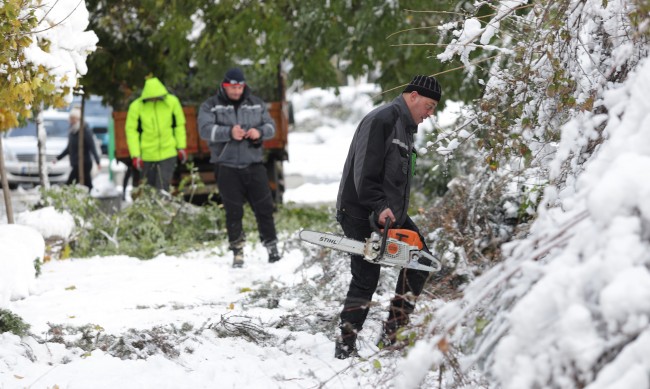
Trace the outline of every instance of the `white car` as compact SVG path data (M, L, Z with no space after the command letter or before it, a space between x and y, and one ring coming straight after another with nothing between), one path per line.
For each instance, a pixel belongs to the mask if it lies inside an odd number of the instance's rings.
M37 136L36 125L33 121L29 121L25 126L11 129L3 135L4 154L7 177L10 188L14 188L20 185L35 185L39 184ZM60 153L67 147L68 141L69 113L46 111L43 115L43 120L47 135L46 144L46 158L49 181L53 184L64 184L67 180L71 170L68 156L55 164L53 162Z

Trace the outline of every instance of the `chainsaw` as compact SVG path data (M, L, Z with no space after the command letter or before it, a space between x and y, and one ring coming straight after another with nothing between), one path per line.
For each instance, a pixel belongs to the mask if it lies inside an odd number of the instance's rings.
M364 242L359 241L335 234L306 230L301 230L298 235L303 241L340 251L362 256L365 260L375 264L391 266L434 272L440 271L442 267L439 259L423 250L424 245L418 233L407 229L390 229L388 224L381 235L377 230L372 232L370 237Z

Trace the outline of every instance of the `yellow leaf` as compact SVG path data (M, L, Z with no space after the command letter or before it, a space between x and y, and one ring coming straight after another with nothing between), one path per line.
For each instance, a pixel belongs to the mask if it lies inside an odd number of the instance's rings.
M76 290L76 286L72 285L67 287L66 286L65 290Z
M444 353L448 353L449 351L449 344L445 338L441 338L437 345L438 349Z
M230 310L234 310L234 303L230 303L228 307Z
M70 246L67 244L66 244L63 249L60 256L60 259L66 259L70 258L71 250Z
M17 379L22 379L25 377L14 374L14 377Z

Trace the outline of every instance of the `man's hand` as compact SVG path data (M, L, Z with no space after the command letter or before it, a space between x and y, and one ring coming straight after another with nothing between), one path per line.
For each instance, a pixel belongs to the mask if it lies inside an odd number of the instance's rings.
M179 149L177 150L178 154L178 157L179 161L183 164L187 162L187 153L185 149Z
M391 209L387 208L382 211L378 217L378 222L381 226L385 226L387 218L391 220L391 224L395 223L396 219Z
M261 136L261 134L259 130L255 128L250 128L245 134L244 138L254 141L260 138Z
M132 158L132 166L139 171L142 171L143 167L143 160L139 157L136 157Z
M237 141L241 141L246 135L246 131L238 124L234 126L233 125L231 132L231 138Z

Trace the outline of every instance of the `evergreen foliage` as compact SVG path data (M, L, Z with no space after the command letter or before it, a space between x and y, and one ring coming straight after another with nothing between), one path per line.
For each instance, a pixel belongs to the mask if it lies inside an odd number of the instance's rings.
M76 227L68 243L70 249L66 256L86 257L97 255L111 255L122 254L144 259L150 259L160 254L177 255L185 252L202 248L220 247L227 243L227 235L225 231L225 213L217 203L209 203L199 207L184 201L182 194L172 198L162 196L150 187L139 187L135 194L133 203L118 212L110 213L103 211L100 202L89 196L85 187L75 186L65 186L42 190L42 200L35 208L51 206L60 211L67 211L74 217ZM331 217L333 211L325 207L303 208L289 205L279 207L276 216L278 232L292 233L300 228L330 228L334 221ZM245 232L249 240L257 240L257 224L252 210L246 205L243 223Z
M270 101L278 98L269 92L277 85L278 69L286 70L289 83L298 82L304 86L335 87L344 84L347 76L369 76L386 91L380 98L387 100L394 98L415 74L435 74L446 72L442 76L446 99L469 101L477 96L481 88L467 80L461 72L448 72L461 65L460 61L448 64L430 60L444 49L439 28L452 19L459 21L474 10L473 2L466 0L460 2L447 0L434 3L423 0L413 0L406 3L383 2L372 4L358 0L336 0L324 2L319 0L283 0L271 2L228 0L219 2L200 0L163 2L156 0L113 2L106 0L88 0L86 5L90 13L90 27L100 38L99 48L88 60L89 72L82 82L91 93L103 96L116 109L123 109L142 87L146 75L155 74L187 105L197 105L214 92L226 70L235 65L246 67L247 78L257 94ZM473 72L479 76L488 72L490 62L483 58L480 65L473 66Z
M22 318L8 310L4 309L0 309L0 333L9 332L21 337L27 335L30 325L24 322Z
M221 210L216 204L210 204L200 208L184 202L181 197L168 199L160 195L150 187L141 187L132 205L114 213L103 212L97 199L90 197L84 188L67 186L43 190L41 203L37 207L51 206L60 211L67 211L74 217L76 228L70 240L71 255L82 257L97 255L125 254L143 259L148 259L160 254L178 254L189 250L203 247L206 242L219 242L223 239L216 229Z

